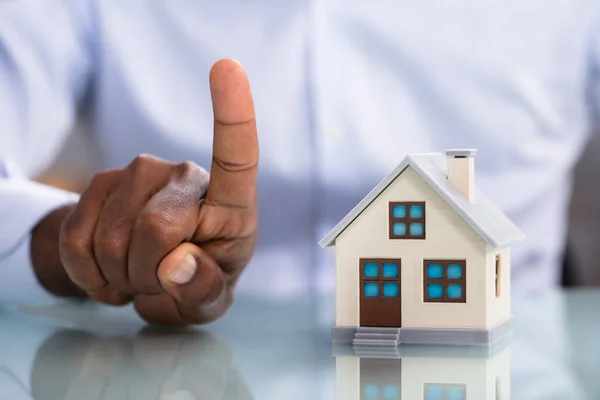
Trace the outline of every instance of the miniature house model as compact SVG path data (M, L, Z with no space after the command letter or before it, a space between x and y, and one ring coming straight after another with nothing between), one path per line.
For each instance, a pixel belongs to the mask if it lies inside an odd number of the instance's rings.
M448 150L445 154L411 154L388 176L384 179L319 242L322 247L334 246L336 262L336 325L333 329L333 340L378 345L405 343L457 344L490 344L511 330L510 293L510 245L524 237L522 232L489 200L475 189L474 166L475 150Z

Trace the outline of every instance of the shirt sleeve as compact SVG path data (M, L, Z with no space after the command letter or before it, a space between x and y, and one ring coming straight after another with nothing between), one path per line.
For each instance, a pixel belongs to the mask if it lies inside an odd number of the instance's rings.
M600 120L600 3L593 2L588 13L590 21L589 25L590 27L588 36L586 64L585 63L586 73L586 94L589 105L589 115L591 119L591 133L598 134L598 128Z
M30 256L30 231L42 217L54 209L68 203L78 201L78 195L35 183L25 179L3 175L0 169L0 225L0 304L10 303L15 304L51 301L52 296L41 287L38 282L32 267Z
M77 109L91 83L94 62L93 25L88 0L20 0L16 1L0 1L0 301L21 299L26 300L47 296L38 284L33 272L29 255L30 231L41 218L52 210L68 202L77 201L77 196L32 182L30 179L46 169L57 155L74 124Z

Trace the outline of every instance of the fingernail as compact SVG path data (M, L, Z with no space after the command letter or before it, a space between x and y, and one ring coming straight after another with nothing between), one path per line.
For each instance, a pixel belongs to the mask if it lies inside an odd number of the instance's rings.
M168 277L169 281L176 284L183 284L189 282L195 274L197 267L197 261L195 257L189 252L184 259L175 269Z

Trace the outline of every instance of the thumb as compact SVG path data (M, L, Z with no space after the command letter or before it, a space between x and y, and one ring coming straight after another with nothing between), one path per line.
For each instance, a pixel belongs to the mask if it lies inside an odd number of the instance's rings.
M159 265L157 272L158 278L164 290L179 302L188 306L199 306L209 304L217 300L226 285L223 273L219 266L210 256L197 246L191 243L183 243L165 256Z

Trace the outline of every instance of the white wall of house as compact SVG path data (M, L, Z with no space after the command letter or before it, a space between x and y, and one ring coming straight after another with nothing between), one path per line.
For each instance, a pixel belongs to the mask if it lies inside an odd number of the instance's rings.
M336 357L336 400L360 400L360 358L356 357L351 357Z
M499 400L508 400L510 396L510 375L509 371L510 365L506 363L506 357L503 352L492 359L427 358L403 358L402 363L402 398L413 399L424 399L426 384L466 385L466 399ZM495 385L497 381L500 385L499 389L500 397L495 396L496 390Z
M510 346L509 346L488 360L487 366L486 385L486 391L484 399L503 400L509 400L511 396L511 365Z
M495 249L488 245L486 268L488 286L487 290L488 296L488 308L487 312L488 322L488 328L508 319L511 315L511 274L510 276L511 269L510 248L506 247L501 249ZM496 259L497 254L500 256L500 287L499 296L496 295L495 279Z
M360 295L359 280L359 258L398 258L402 260L401 275L402 327L460 328L487 328L487 291L486 278L487 244L418 174L415 170L409 167L362 212L357 219L336 239L336 326L359 326ZM466 260L466 295L467 303L425 303L423 296L423 259ZM401 240L388 238L388 209L390 201L426 201L426 240Z
M424 399L425 384L453 384L466 386L466 399L499 400L509 400L511 391L510 370L510 347L506 347L498 353L488 358L431 357L405 357L401 359L401 370L397 381L401 389L401 399ZM351 356L337 356L336 361L336 399L342 400L359 400L361 395L361 367L360 358Z

